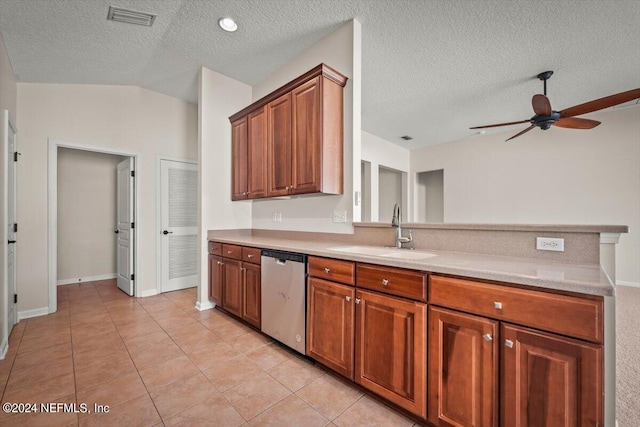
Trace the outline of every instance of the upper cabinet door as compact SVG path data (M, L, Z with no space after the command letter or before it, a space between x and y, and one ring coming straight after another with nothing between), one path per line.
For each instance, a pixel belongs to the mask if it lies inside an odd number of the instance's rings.
M292 137L292 162L293 186L292 193L296 194L317 192L321 190L322 152L322 140L321 125L322 121L321 108L322 81L320 75L296 88L292 92L292 104L293 108L292 123L293 132Z
M291 108L291 93L287 93L267 105L268 121L268 193L268 197L288 195L292 184L292 153L291 120L292 113Z
M247 117L245 116L232 123L232 200L239 200L246 199L248 195L247 168L248 154L248 138Z
M253 198L266 197L267 193L267 106L266 106L248 115L248 160L247 164L248 190L248 194L249 198Z

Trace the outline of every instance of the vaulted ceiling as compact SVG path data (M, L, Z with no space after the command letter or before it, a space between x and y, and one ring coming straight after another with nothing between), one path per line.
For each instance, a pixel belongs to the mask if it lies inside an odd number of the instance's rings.
M196 103L198 68L204 66L249 84L256 83L353 17L362 23L362 129L410 149L474 136L470 126L531 118L531 95L542 92L542 84L534 75L551 68L555 73L549 82L549 96L555 110L640 86L640 1L634 0L517 0L169 0L0 0L0 31L19 82L74 83L137 85ZM106 20L109 5L157 14L152 28L125 24ZM232 16L240 26L236 33L224 33L217 25L218 18ZM399 139L402 134L415 137L410 144ZM517 131L523 126L490 131ZM573 130L551 129L559 133Z

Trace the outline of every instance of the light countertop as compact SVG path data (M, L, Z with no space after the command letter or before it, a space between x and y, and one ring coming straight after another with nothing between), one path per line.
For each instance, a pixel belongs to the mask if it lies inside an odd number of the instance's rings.
M405 258L395 258L334 250L355 245L349 242L297 240L260 236L240 232L236 233L208 231L208 239L224 243L296 252L317 256L412 269L516 284L547 289L601 296L614 296L615 289L607 275L599 265L591 264L575 264L554 262L536 259L484 255L426 250L411 250L390 248L379 252L384 253L398 252L401 257L405 250L408 254ZM407 257L417 257L421 253L437 255L428 258L408 259Z

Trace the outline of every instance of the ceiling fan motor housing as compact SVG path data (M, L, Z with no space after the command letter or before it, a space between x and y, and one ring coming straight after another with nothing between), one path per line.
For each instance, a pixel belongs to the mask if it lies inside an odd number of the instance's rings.
M543 130L547 130L557 121L561 118L560 112L552 111L552 115L548 116L537 115L532 118L532 123L539 127Z

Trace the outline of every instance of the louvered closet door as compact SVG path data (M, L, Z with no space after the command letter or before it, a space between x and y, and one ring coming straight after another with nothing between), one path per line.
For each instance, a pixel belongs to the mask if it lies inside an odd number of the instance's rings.
M175 161L161 160L161 223L160 234L162 258L161 263L161 292L167 292L197 286L198 278L197 260L198 255L197 220L197 187L198 181L196 164Z

